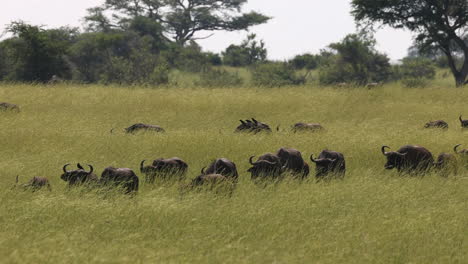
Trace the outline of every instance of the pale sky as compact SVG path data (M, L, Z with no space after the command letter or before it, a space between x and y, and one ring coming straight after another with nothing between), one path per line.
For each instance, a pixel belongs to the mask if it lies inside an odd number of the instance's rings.
M350 0L290 0L286 1L272 0L249 0L248 4L244 7L244 11L255 10L274 18L266 24L254 27L249 31L255 33L266 42L270 59L288 59L297 54L308 52L316 53L330 43L339 41L348 34L355 32L355 24L350 12ZM37 25L45 25L49 27L57 27L66 25L75 26L81 26L87 9L101 4L105 0L1 0L0 17L0 32L3 32L6 25L15 20L20 20ZM400 59L405 56L411 43L411 33L387 28L378 30L376 36L378 50L386 54L394 61ZM211 38L198 41L205 51L220 52L233 43L238 44L246 37L246 32L217 32Z

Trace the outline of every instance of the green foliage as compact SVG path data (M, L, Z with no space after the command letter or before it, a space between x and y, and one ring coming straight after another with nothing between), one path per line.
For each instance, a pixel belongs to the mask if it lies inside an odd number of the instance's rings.
M237 87L243 85L243 80L237 72L230 72L224 69L212 69L210 68L200 73L199 78L200 79L196 81L195 85L202 87Z
M295 69L303 69L312 70L318 67L318 60L316 55L308 54L301 54L303 55L298 55L293 58L290 62L292 64Z
M245 30L253 26L265 23L271 18L256 12L242 13L241 10L248 0L238 0L234 1L230 0L205 0L201 1L197 0L153 0L149 1L145 0L137 0L133 1L125 0L105 0L104 5L97 7L88 10L88 15L85 19L88 24L88 29L99 31L108 31L113 28L125 26L129 21L137 17L145 17L160 25L162 30L165 34L170 35L177 44L183 46L188 42L196 39L196 34L201 31L216 31L223 30L230 31ZM113 11L112 18L107 17L105 11Z
M305 77L301 77L297 76L296 72L292 66L287 63L283 63L270 63L260 64L253 67L252 74L252 81L253 85L263 87L276 87L305 84Z
M380 82L387 81L390 77L392 73L388 57L386 55L378 53L375 49L375 40L367 37L364 35L350 34L344 38L341 42L329 44L329 48L332 54L328 58L327 62L320 69L320 82L323 84L329 84L345 82L354 83L360 85L364 85L371 82Z
M265 62L267 57L267 49L265 48L265 44L263 40L257 41L255 34L250 34L240 45L236 45L232 44L222 53L223 58L223 62L225 65L237 67L246 66L252 65L258 63Z
M64 57L76 34L76 29L63 28L52 30L46 30L40 27L26 24L22 22L12 22L8 27L8 32L12 33L15 37L5 40L2 44L3 58L11 69L4 69L4 75L6 80L20 80L28 82L47 82L55 75L64 78L69 78L71 73L70 68Z
M211 59L210 54L203 53L201 48L195 41L190 41L189 45L182 47L178 45L171 45L169 49L162 52L162 56L164 56L169 63L171 67L184 71L189 72L195 73L202 72L210 66Z
M459 129L458 113L466 107L467 89L432 88L424 90L401 88L395 85L386 85L380 90L312 88L306 86L276 89L255 89L244 87L217 89L165 88L155 89L94 86L60 85L54 86L0 85L2 99L23 106L20 115L0 114L1 124L7 124L0 131L0 256L3 263L333 263L465 263L468 258L467 243L468 171L462 167L459 175L443 178L435 174L415 178L398 176L397 172L384 169L385 158L379 151L384 143L394 149L407 144L421 144L435 154L452 151L453 145L465 142L467 134ZM205 192L182 193L179 183L152 186L141 181L139 194L131 198L119 193L68 189L60 177L62 165L69 162L76 168L76 162L93 164L98 175L108 166L129 167L142 179L139 169L140 160L176 156L190 164L187 179L181 184L188 184L213 158L224 157L234 161L240 174L239 182L231 197ZM283 146L297 148L305 158L327 148L345 153L347 172L344 180L318 183L313 178L303 182L289 180L264 187L252 183L247 172L250 156L274 151ZM326 134L314 135L284 131L263 135L248 136L232 133L239 119L254 117L275 127L279 124L285 128L296 122L319 122L327 128ZM53 191L30 192L12 188L17 174L22 184L34 176L49 177ZM163 126L167 131L165 135L148 133L132 135L108 131L125 127L137 122L153 123ZM430 119L444 119L451 125L447 131L420 129ZM316 166L308 161L313 174Z
M408 77L401 79L401 81L403 86L409 88L424 88L428 86L428 79L426 78Z
M465 41L468 28L468 2L464 0L443 1L419 0L385 1L365 0L352 0L352 12L358 22L368 26L379 24L387 25L396 28L404 28L417 34L415 38L417 46L424 50L429 50L435 48L442 51L448 60L448 64L455 78L457 87L463 85L467 82L468 72L468 42ZM461 52L463 59L463 64L457 64L455 60Z
M404 58L400 67L400 73L403 78L421 78L434 79L436 72L436 68L434 64L430 59L422 58Z

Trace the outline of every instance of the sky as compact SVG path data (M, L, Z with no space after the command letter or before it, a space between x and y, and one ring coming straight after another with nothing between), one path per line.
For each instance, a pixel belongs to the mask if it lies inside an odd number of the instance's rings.
M267 23L251 28L249 33L256 33L259 39L265 40L269 59L285 60L302 53L316 53L331 43L341 41L347 34L356 32L355 22L350 14L350 0L290 0L286 1L274 0L249 0L242 11L254 10L274 18ZM86 9L102 4L104 0L2 0L0 11L0 32L4 32L5 26L12 21L22 20L28 23L50 27L57 27L66 25L75 26L82 26L83 22L82 18L86 15ZM410 32L388 28L382 28L377 31L376 37L378 50L388 55L392 61L396 61L406 56L407 48L411 45L412 39ZM243 30L242 32L216 32L214 36L207 39L198 41L205 51L220 52L231 44L239 44L249 34ZM203 34L198 37L207 35Z

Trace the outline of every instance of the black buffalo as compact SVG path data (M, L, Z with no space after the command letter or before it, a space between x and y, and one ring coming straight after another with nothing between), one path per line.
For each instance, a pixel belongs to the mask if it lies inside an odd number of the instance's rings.
M459 120L461 123L462 128L468 128L468 120L463 120L461 114L459 117Z
M67 164L63 166L63 174L61 175L61 179L67 182L69 186L82 185L80 184L97 183L98 181L98 177L93 173L94 169L92 165L88 165L91 171L87 172L78 162L77 167L79 169L71 171L67 171L67 167L71 164Z
M204 170L202 168L202 174L198 176L192 180L191 185L193 187L197 187L205 185L211 185L211 186L219 184L225 182L229 182L228 178L220 174L205 174Z
M192 180L190 185L191 189L200 188L208 188L208 190L213 191L217 193L226 193L230 195L232 194L236 186L236 184L231 178L219 173L209 173L208 174L204 167L201 171L201 174Z
M252 167L248 169L248 172L251 173L251 180L262 179L279 179L286 169L286 167L282 167L280 159L276 154L271 153L267 153L259 157L257 161L253 162L254 155L250 157L249 161Z
M419 146L409 145L401 147L397 152L386 152L385 150L389 146L384 146L381 148L382 154L386 156L387 162L385 165L385 169L391 169L396 168L400 172L424 172L431 168L434 162L433 156L430 151L423 147Z
M154 160L152 164L147 166L144 166L145 159L140 164L140 172L146 175L146 182L153 183L156 177L160 177L164 179L171 179L175 177L179 179L183 179L186 173L188 168L188 164L180 158L174 157L175 158L165 159L162 158Z
M25 184L19 185L26 190L29 190L27 189L34 191L41 189L45 187L50 191L51 191L51 187L50 183L48 179L44 177L34 177ZM19 178L17 175L16 180L16 185L18 184Z
M450 174L457 174L458 170L458 163L457 159L455 155L450 153L441 153L438 157L436 162L434 162L434 167L437 172L442 176L446 177Z
M270 126L264 123L258 121L254 118L251 119L253 120L240 120L241 124L235 129L235 132L242 132L253 133L255 134L261 132L272 132Z
M206 170L203 174L207 175L212 174L220 174L224 176L237 182L238 178L238 173L237 168L235 163L225 158L219 158L210 163L210 164Z
M431 121L425 124L424 128L437 128L448 129L448 123L442 120L438 120L434 121Z
M319 131L323 131L324 129L322 125L317 123L297 123L292 127L292 131L296 133L297 132L306 131L315 132Z
M343 154L339 152L331 151L327 150L323 150L319 155L317 159L314 159L313 155L309 156L311 161L316 164L316 174L315 176L317 180L328 179L330 175L341 179L345 177L346 168L345 159Z
M301 152L295 149L291 148L280 148L276 153L280 160L281 166L285 167L285 170L290 172L294 176L299 176L302 178L306 178L309 174L309 166L302 157Z
M140 131L149 131L161 133L164 133L165 131L163 128L157 125L145 124L141 123L137 123L137 124L132 125L124 129L124 132L129 134L133 134ZM114 129L113 129L109 132L113 133Z
M18 105L5 102L0 102L0 111L9 111L20 112L20 109Z
M454 151L460 158L466 168L468 168L468 149L457 150L462 145L460 144L459 144L454 147Z
M120 168L108 167L102 172L100 180L100 184L104 186L112 185L115 186L119 186L123 188L126 194L131 193L137 192L139 188L139 179L135 173L131 169L125 168Z

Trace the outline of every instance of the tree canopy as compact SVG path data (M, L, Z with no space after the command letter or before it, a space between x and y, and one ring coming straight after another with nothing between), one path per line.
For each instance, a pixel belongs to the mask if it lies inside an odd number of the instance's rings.
M253 26L265 23L271 18L256 12L242 13L242 7L248 0L106 0L102 6L92 8L88 10L88 15L85 19L88 25L88 29L94 31L107 31L117 27L126 27L134 19L140 17L145 17L161 25L165 36L177 43L183 45L189 41L210 36L198 36L197 33L205 31L220 31L218 30L230 31L245 30Z
M396 28L403 28L416 33L416 41L420 47L424 49L434 47L441 50L447 57L450 68L454 76L457 86L463 85L467 83L468 69L468 45L464 40L468 26L468 2L465 0L401 0L397 1L393 0L352 0L352 13L357 21L363 25L369 26L376 23ZM456 59L456 53L461 51L464 58L462 63L457 63Z

